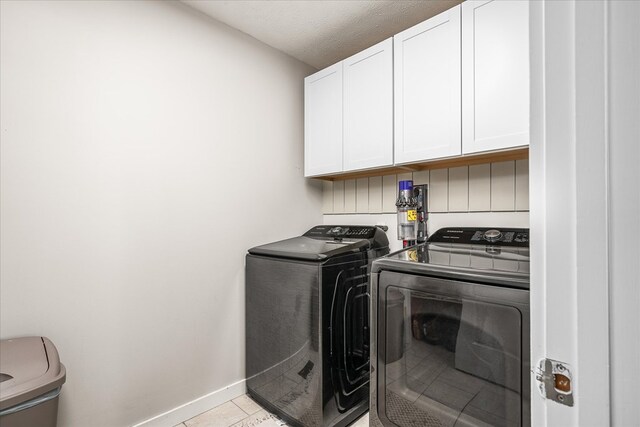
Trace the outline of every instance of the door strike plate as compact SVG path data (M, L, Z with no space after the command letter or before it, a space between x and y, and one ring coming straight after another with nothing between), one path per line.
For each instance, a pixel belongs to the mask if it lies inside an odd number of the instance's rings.
M573 379L570 367L566 363L549 359L541 359L536 368L532 371L538 384L541 395L546 398L567 406L573 407Z

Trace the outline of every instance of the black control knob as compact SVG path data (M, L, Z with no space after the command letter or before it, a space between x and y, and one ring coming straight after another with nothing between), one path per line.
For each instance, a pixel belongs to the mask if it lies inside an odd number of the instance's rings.
M329 234L336 235L342 235L347 233L349 229L350 228L337 227L333 227L333 228L329 230Z
M489 242L492 243L499 241L502 237L502 233L499 230L493 229L486 231L483 236L484 239Z

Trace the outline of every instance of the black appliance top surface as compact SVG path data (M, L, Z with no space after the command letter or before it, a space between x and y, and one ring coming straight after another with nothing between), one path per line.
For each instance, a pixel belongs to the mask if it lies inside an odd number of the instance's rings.
M259 246L249 249L249 254L310 261L323 261L329 258L339 256L344 254L388 247L388 240L383 230L375 226L329 226L321 225L314 227L301 236Z
M461 280L508 286L529 290L529 272L530 262L528 236L528 229L464 228L445 228L437 231L427 242L398 251L376 261L373 271L389 270L442 277ZM490 242L483 236L489 231L488 238L496 241ZM501 236L494 232L498 230Z

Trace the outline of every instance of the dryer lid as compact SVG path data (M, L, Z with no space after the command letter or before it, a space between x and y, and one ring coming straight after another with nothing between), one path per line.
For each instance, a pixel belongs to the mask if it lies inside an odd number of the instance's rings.
M249 249L250 254L292 259L321 262L330 258L350 253L366 251L372 249L388 248L389 243L385 233L381 228L374 226L348 226L320 225L314 227L301 236L259 246Z
M299 237L292 238L248 249L250 254L311 261L323 261L331 257L342 255L347 253L358 252L369 249L369 242L366 240L331 240L317 239L300 235Z

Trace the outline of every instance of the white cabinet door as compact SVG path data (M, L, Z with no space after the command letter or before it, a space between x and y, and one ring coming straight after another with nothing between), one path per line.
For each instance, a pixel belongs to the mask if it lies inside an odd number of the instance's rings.
M528 31L529 23L528 2L519 0L467 0L462 5L462 40L463 146L463 153L469 153L527 145L529 141L529 42Z
M343 124L342 109L342 63L338 63L305 78L305 141L304 148L305 170L305 177L334 173L342 171L342 128Z
M451 9L394 36L394 49L395 163L407 163L461 154L461 14L459 5Z
M392 165L393 159L393 44L390 38L343 61L343 97L344 131L343 152L344 156L343 169L345 171Z

